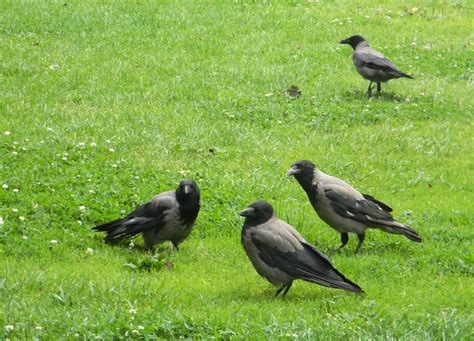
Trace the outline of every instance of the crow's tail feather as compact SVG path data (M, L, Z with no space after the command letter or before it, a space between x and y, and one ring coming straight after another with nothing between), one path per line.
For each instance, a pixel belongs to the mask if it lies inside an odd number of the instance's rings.
M412 79L416 79L414 77L409 75L402 72L401 73L401 77Z
M99 225L93 228L93 229L97 231L110 233L122 225L122 223L127 219L121 218L123 219L117 219L101 225Z
M94 227L93 229L100 232L106 232L107 234L104 239L106 243L115 243L127 238L131 236L128 232L126 228L123 224L128 219L122 218Z
M421 242L422 240L421 236L419 235L417 231L406 225L395 221L390 221L392 222L385 222L384 224L380 224L379 227L383 230L389 233L396 234L400 234L413 241L417 242Z
M413 229L408 226L404 225L401 229L400 227L401 234L402 234L407 238L413 241L417 242L421 242L422 240L421 236Z
M336 270L336 272L341 277L339 280L331 279L320 276L308 275L310 276L303 276L300 278L306 281L316 283L328 287L340 289L348 291L357 293L359 294L364 292L361 287L360 287L355 283L346 278Z

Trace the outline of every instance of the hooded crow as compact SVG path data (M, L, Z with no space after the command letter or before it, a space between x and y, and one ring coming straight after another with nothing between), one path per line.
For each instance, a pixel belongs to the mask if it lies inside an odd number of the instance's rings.
M369 99L372 95L372 83L377 82L377 92L381 92L381 82L385 83L392 79L401 78L403 77L413 79L413 77L402 72L390 61L384 57L384 55L370 47L367 41L361 35L355 35L341 41L340 44L349 44L354 50L352 57L355 68L362 77L370 81L367 93Z
M241 242L246 253L256 270L260 275L279 288L275 295L276 298L284 289L283 295L284 297L292 285L293 280L300 279L328 287L342 289L358 293L364 292L359 286L347 279L333 267L327 257L309 243L290 225L276 217L272 205L262 201L256 201L240 214L245 220L241 236Z
M342 244L339 249L342 249L347 243L349 239L348 233L357 233L359 240L355 253L357 254L365 238L365 230L368 228L378 228L386 232L394 234L401 234L413 241L418 242L422 240L418 233L410 227L394 220L391 214L392 210L389 206L371 196L366 194L362 194L345 182L335 177L328 175L317 169L315 165L308 160L294 162L287 174L289 176L294 176L305 191L314 209L320 218L330 226L341 233L341 240Z
M149 201L135 210L126 217L109 222L105 224L94 227L95 231L106 231L105 242L114 244L122 240L128 239L142 232L146 248L151 249L155 244L167 241L171 241L174 247L178 250L178 245L186 239L191 231L200 209L200 192L196 183L192 180L184 180L179 183L179 187L175 190L164 192L157 195Z

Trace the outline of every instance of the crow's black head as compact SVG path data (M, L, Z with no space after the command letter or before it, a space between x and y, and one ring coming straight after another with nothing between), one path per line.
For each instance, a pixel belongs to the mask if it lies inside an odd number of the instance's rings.
M286 175L289 176L295 176L295 178L307 177L311 177L312 178L314 171L316 167L313 163L307 160L301 160L292 164L291 168L289 170Z
M248 208L239 213L240 215L246 218L244 223L249 224L256 225L264 223L270 219L274 215L274 210L272 206L268 203L263 201L256 201L250 204Z
M356 48L359 43L366 41L362 36L358 35L355 35L340 41L340 44L348 44L354 49Z
M179 210L181 219L183 223L189 224L193 224L196 219L200 209L200 192L198 186L193 180L187 179L180 182L178 189L176 191L176 198L179 204Z
M301 160L294 163L289 170L286 175L289 176L294 176L306 192L311 191L313 187L312 185L313 181L314 173L316 166L311 162L307 160Z
M180 204L195 203L197 202L199 204L200 197L200 193L199 189L197 185L193 180L187 179L182 181L181 181L177 190L176 191L176 197L178 201Z

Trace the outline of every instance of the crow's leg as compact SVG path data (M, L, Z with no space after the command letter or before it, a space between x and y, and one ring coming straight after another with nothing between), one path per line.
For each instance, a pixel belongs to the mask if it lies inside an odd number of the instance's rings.
M341 243L342 243L338 249L339 250L341 250L348 242L349 238L348 233L344 232L341 232Z
M358 236L359 242L357 246L354 254L358 254L359 251L362 244L363 244L365 237L365 233L361 233L363 234L358 234Z
M372 83L374 82L370 81L367 92L366 94L368 98L371 98L372 96Z
M291 287L292 286L292 282L291 281L289 285L288 285L283 293L283 296L285 296Z
M178 244L172 243L172 244L174 247L176 251L180 251L179 250Z
M274 297L276 298L287 286L283 285L282 287L278 289Z
M382 88L381 87L381 82L377 82L377 93L380 93Z
M177 245L172 242L169 243L168 251L168 255L171 255L172 254L174 250L179 251L179 249Z

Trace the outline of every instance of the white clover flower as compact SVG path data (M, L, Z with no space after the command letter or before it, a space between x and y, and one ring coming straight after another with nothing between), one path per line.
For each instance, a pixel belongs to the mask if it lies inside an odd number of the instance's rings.
M112 147L111 149L110 147L109 152L114 152L115 151Z
M92 253L93 255L94 251L93 249L89 247L89 248L86 249L86 253L91 255Z
M62 160L66 161L67 159L68 158L64 156L63 158L62 156Z
M54 239L49 242L52 244L58 244L58 241Z
M91 143L90 144L91 147L95 147L98 145L94 142L93 142Z
M25 217L23 216L19 216L19 220L21 221L25 221Z
M81 220L77 220L77 223L80 225L82 225L82 221Z
M12 208L11 210L13 211L11 212L18 213L18 209L16 208Z
M263 96L269 97L273 96L273 93L268 93Z
M5 325L5 331L8 332L12 332L14 330L14 326L12 325Z
M49 132L52 132L54 130L52 128L48 127L45 129Z
M29 239L28 236L24 235L23 234L22 239L27 240Z
M137 329L141 330L144 330L144 326L140 325L139 326L138 324Z
M5 131L4 134L6 136L10 136L11 134L11 132L9 131Z
M0 217L0 225L3 225L4 223L3 217Z
M13 151L12 153L13 155L17 155L19 154L15 151Z
M12 192L17 193L19 192L19 189L15 188L12 190Z
M117 168L119 166L116 164L112 164L113 169L114 168Z
M96 192L95 191L91 189L92 190L89 190L90 195L91 194L95 194Z
M42 331L43 329L43 327L41 326L37 326L34 328L38 331Z
M84 211L86 208L86 206L81 205L80 207L79 205L79 210Z
M133 308L132 307L129 311L129 313L133 315L137 313L137 310Z
M137 335L141 333L139 331L134 329L133 331L132 329L132 334L133 334Z
M8 189L9 188L8 184L2 184L2 188L4 189Z

